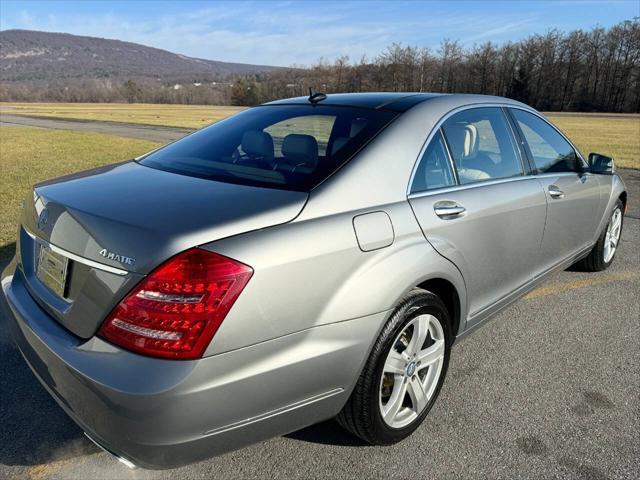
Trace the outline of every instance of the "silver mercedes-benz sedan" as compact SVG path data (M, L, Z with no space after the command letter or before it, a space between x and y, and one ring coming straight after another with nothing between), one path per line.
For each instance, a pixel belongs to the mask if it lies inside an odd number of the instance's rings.
M129 465L159 469L188 463L335 417L343 427L372 445L401 441L421 425L434 403L445 378L453 344L556 271L579 262L584 270L599 271L611 265L620 239L627 194L610 157L593 153L586 159L546 118L528 106L504 98L472 95L375 93L323 95L290 99L253 107L134 160L40 183L25 201L18 233L17 254L1 276L12 336L37 378L94 442Z

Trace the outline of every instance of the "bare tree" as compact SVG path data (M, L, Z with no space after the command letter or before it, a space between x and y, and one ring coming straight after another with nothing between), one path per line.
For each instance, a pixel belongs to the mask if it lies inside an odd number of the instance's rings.
M589 31L577 30L565 33L556 29L500 45L488 42L465 49L458 40L444 39L437 50L393 43L374 58L362 57L354 62L344 55L331 62L321 59L310 67L296 66L247 77L221 76L213 78L103 78L88 80L61 80L45 84L37 80L0 84L0 100L15 101L138 102L248 105L284 97L306 95L309 87L329 93L353 91L402 91L465 92L509 96L543 110L561 110L631 112L640 112L640 17L607 28L595 27Z

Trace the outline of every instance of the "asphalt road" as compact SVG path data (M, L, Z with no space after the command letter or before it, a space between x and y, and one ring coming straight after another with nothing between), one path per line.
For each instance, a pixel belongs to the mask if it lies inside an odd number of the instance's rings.
M64 130L93 132L166 143L177 139L193 131L192 129L173 127L168 127L115 122L82 120L74 120L16 115L0 113L0 127L29 127Z
M193 129L114 122L85 120L75 120L5 114L0 111L0 127L5 128L17 127L22 128L28 127L80 131L87 131L165 143L176 140L193 131ZM628 186L630 192L633 191L627 214L635 218L640 218L640 170L621 169L620 172ZM615 114L589 114L595 116L606 116L615 117ZM569 112L562 115L570 116L575 114Z
M186 128L157 126L131 123L113 122L93 120L83 120L69 119L41 116L13 115L0 110L0 126L9 127L29 127L94 132L161 142L173 141L193 131L193 129ZM592 113L588 114L572 112L549 112L549 114L559 116L582 116L587 115L591 117L606 118L613 118L628 117L640 118L640 115L632 114L620 114Z
M560 273L453 348L450 370L441 395L426 422L407 440L390 448L365 446L331 421L200 463L170 471L130 470L117 463L87 440L37 382L8 337L4 317L0 319L0 478L52 479L277 478L513 478L640 479L640 352L640 195L640 173L623 170L631 199L616 260L609 270L599 273L568 271Z
M640 307L637 296L640 291L640 220L627 217L618 255L610 270L596 274L568 270L559 274L454 347L449 373L440 397L426 422L412 437L393 447L368 447L341 430L336 423L328 422L200 463L170 471L129 470L97 449L62 411L37 382L8 337L4 318L0 320L0 478L62 479L265 478L411 478L517 478L631 479L640 478Z

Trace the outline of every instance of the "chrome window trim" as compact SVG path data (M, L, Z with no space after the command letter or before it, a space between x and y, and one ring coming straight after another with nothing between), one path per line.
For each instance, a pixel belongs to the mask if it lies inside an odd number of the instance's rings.
M492 179L465 184L461 184L449 187L445 187L417 192L408 195L408 199L415 199L435 195L446 193L454 192L476 188L491 186L504 183L510 183L518 181L531 180L536 178L531 175L520 175L511 177Z
M130 272L114 267L110 266L85 258L63 249L45 240L38 237L23 227L25 233L35 241L47 245L54 251L76 262L84 264L90 267L94 268L118 275L124 276Z
M414 164L410 177L406 191L407 196L415 195L422 192L411 193L411 189L417 170L419 164L429 144L438 131L440 130L444 122L454 115L463 111L478 108L497 108L501 109L505 107L510 107L511 105L507 103L500 103L492 102L490 103L479 103L464 105L456 108L448 112L440 118L429 133L426 140L423 145ZM455 176L458 183L457 187L480 184L486 184L490 183L494 180L504 180L502 179L492 179L476 182L472 184L460 185L457 176L457 170L453 164L453 160L448 149L448 144L447 148L454 171ZM523 169L521 175L515 178L527 177L528 175L523 163L520 149L516 148L516 153L520 159L521 166ZM518 138L513 136L514 147L517 147ZM526 108L518 106L512 106L515 108L519 108L525 111L532 111ZM504 112L500 111L504 118L505 122L509 123ZM442 187L440 190L444 188L450 189L455 187ZM436 189L432 190L427 190L428 192L439 190ZM509 180L515 177L509 177L505 180Z
M521 174L524 176L528 175L530 170L529 161L522 145L521 146L520 138L514 128L515 127L511 118L512 116L506 110L503 106L500 110L508 126L508 128L511 133L511 138L514 143L514 147L517 155L520 160Z
M566 177L575 176L577 177L582 176L577 172L545 172L543 173L538 173L530 175L531 176L536 178L559 177ZM585 174L591 175L589 172L585 172Z
M543 178L552 177L577 177L579 173L573 172L559 172L556 173L529 174L497 179L491 179L467 184L463 184L447 187L442 187L413 193L408 196L409 199L419 198L434 195L462 190L466 190L471 188L496 185L496 184L509 183L522 180Z
M580 152L573 143L567 138L565 134L561 131L543 115L530 107L505 103L500 103L493 102L489 103L483 103L471 104L458 107L446 113L435 125L429 133L420 151L412 169L406 192L408 198L414 198L428 192L436 192L449 191L455 188L474 185L483 185L497 183L493 180L512 180L515 178L524 178L545 175L547 173L529 172L527 167L526 169L520 148L517 148L523 170L522 176L516 177L509 177L505 179L490 179L469 184L461 185L457 177L457 170L453 164L453 160L451 156L445 141L446 148L450 158L451 165L454 169L454 175L458 183L456 186L446 187L418 192L411 193L411 188L420 162L429 144L447 119L459 112L475 108L494 107L512 109L518 109L533 114L549 125L570 144L577 156L583 162L583 166L588 170L588 164ZM518 143L519 139L512 130L513 128L506 117L506 120L512 133L514 142ZM575 175L580 175L580 172L560 172L555 174L569 173Z
M460 185L459 175L452 156L448 142L443 130L440 126L436 132L439 132L443 142L448 160L449 166L453 175L454 185L439 188L449 188L455 186ZM417 165L423 160L421 155ZM414 193L419 193L418 191ZM426 154L426 148L425 151Z

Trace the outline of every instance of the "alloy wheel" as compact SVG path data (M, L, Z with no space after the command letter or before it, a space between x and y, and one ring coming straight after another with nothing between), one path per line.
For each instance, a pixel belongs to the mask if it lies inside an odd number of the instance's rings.
M606 231L604 245L604 259L605 263L609 263L612 259L615 253L620 238L622 223L622 211L617 207L612 214L611 218Z
M384 422L392 428L403 428L415 420L427 406L436 389L444 361L445 349L445 335L440 321L434 315L424 314L416 317L407 324L396 338L385 360L380 386L379 407Z

